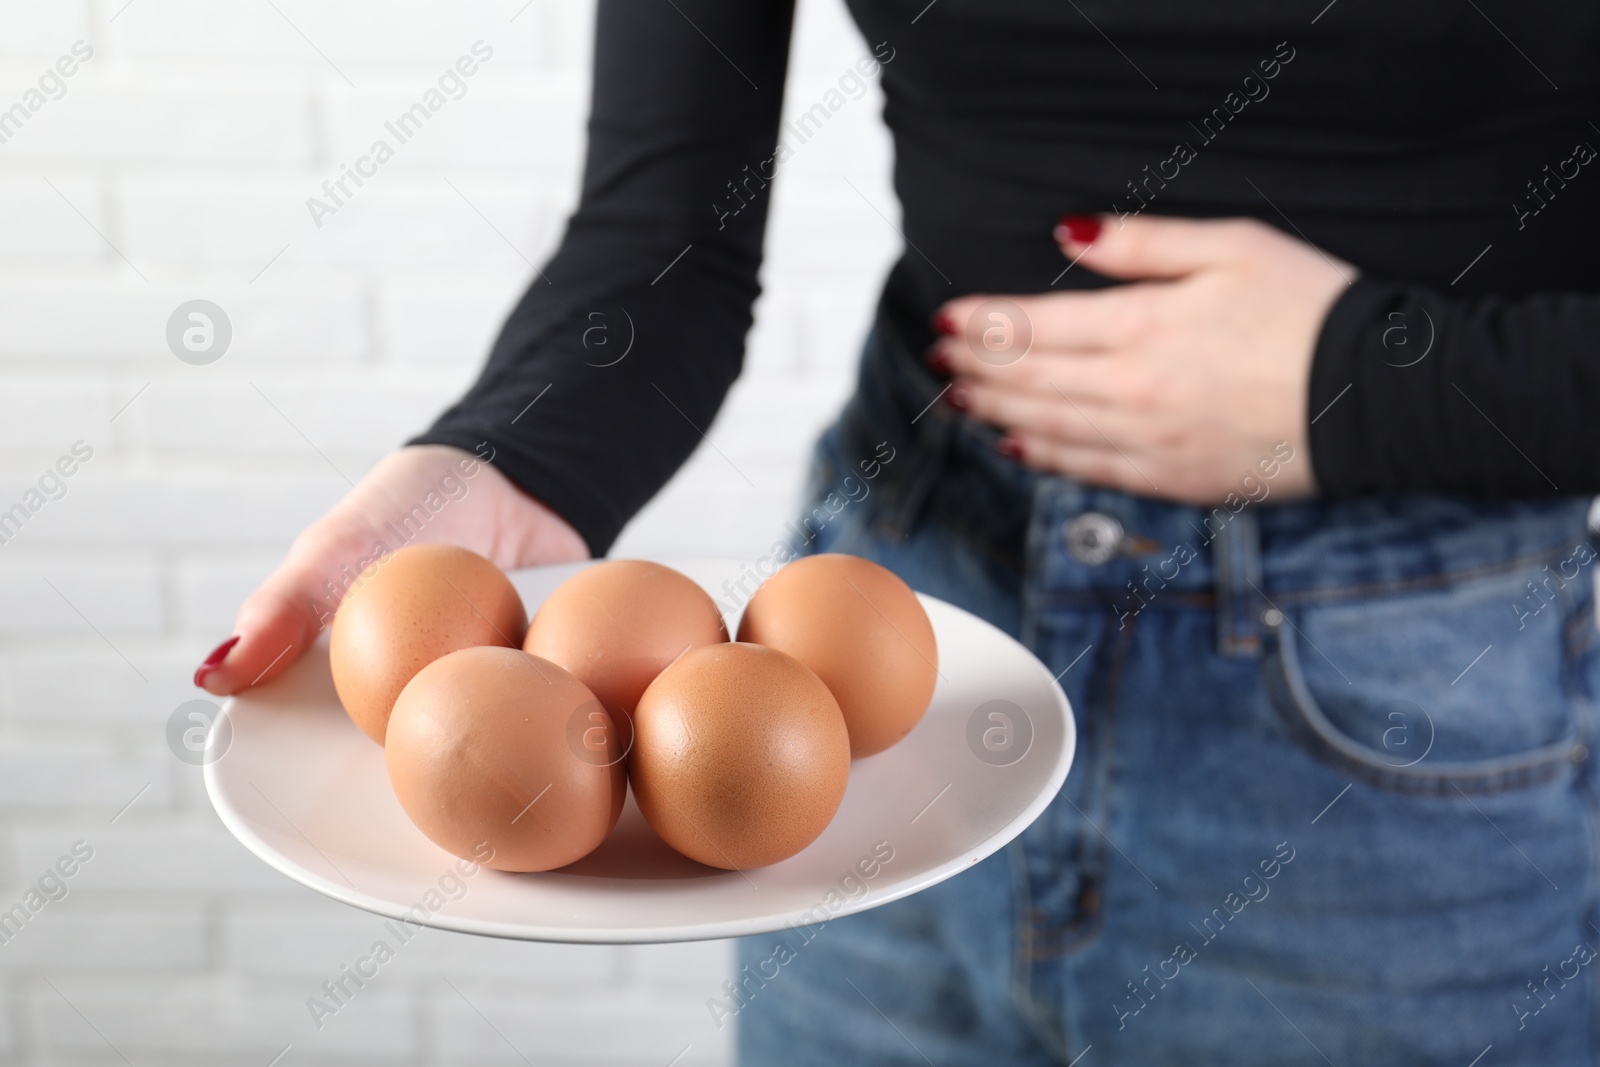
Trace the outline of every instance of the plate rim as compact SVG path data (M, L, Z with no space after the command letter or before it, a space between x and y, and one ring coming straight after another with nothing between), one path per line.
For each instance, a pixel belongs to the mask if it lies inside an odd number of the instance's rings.
M232 836L272 869L303 886L332 899L382 917L453 932L504 939L548 943L608 945L681 943L742 937L819 925L903 899L948 879L990 857L1021 835L1058 796L1076 756L1077 738L1075 715L1061 685L1034 653L1013 636L966 609L926 593L916 592L918 598L952 609L1021 647L1031 660L1030 668L1044 677L1063 725L1063 744L1044 788L1015 816L976 845L914 877L851 901L820 924L799 922L814 909L748 918L663 926L596 928L557 927L453 916L440 910L421 923L406 917L412 909L340 884L283 859L222 796L219 766L225 756L202 765L205 790L212 809ZM680 567L689 563L721 564L746 562L735 558L668 556L654 561ZM215 731L226 718L231 723L236 696L227 698L211 727ZM547 569L534 567L508 572L508 576ZM550 568L574 566L558 563Z

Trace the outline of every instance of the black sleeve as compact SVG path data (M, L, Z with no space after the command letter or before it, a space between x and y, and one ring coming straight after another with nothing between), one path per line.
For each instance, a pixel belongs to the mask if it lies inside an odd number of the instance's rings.
M1362 277L1339 298L1323 325L1313 363L1308 410L1313 468L1321 490L1334 495L1433 492L1503 498L1600 493L1600 296L1584 293L1544 293L1521 297L1458 298L1425 288Z
M606 552L627 520L657 491L697 446L740 369L754 300L792 24L793 0L601 0L598 6L592 103L582 196L558 250L537 275L504 326L478 382L415 443L446 444L477 452L572 524L597 556Z

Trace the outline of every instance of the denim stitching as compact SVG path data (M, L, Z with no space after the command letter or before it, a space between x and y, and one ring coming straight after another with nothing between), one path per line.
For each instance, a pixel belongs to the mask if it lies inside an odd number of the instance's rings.
M1083 815L1085 822L1080 839L1087 844L1080 848L1082 885L1071 918L1063 925L1047 930L1037 927L1032 928L1033 962L1043 962L1059 959L1079 951L1093 943L1105 926L1105 886L1110 874L1110 850L1105 838L1087 823L1094 810L1092 806ZM1132 651L1135 620L1119 635L1100 680L1098 698L1089 702L1105 711L1100 721L1101 735L1094 747L1097 754L1099 779L1094 786L1095 793L1104 797L1102 824L1110 824L1114 780L1112 769L1114 763L1116 712L1126 665Z
M1047 1047L1059 1050L1065 1046L1060 1031L1060 1019L1034 995L1033 966L1028 940L1030 929L1026 917L1033 914L1026 853L1018 838L1007 846L1014 900L1011 993L1013 1005Z
M1561 557L1572 550L1569 543L1558 547L1500 562L1394 581L1308 590L1284 590L1276 587L1267 591L1279 606L1308 606L1387 597L1416 591L1448 588L1482 578L1498 576ZM1117 590L1077 589L1073 590L1043 590L1038 593L1041 608L1116 603ZM1146 610L1158 610L1177 606L1215 610L1216 598L1214 591L1165 591L1149 604Z
M1262 680L1268 699L1294 737L1314 757L1376 788L1412 796L1451 796L1455 790L1476 795L1494 795L1536 786L1556 779L1574 767L1570 756L1579 740L1577 734L1523 753L1477 761L1449 764L1441 772L1409 770L1371 762L1359 753L1347 751L1341 745L1361 749L1361 743L1345 736L1330 722L1320 726L1317 719L1327 720L1299 669L1297 646L1280 625L1268 639L1268 650L1261 663Z

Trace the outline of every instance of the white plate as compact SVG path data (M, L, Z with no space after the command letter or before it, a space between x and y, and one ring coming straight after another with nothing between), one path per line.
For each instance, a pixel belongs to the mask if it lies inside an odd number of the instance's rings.
M739 872L706 868L673 852L650 831L630 797L616 830L594 854L558 871L517 875L480 868L463 878L454 859L409 823L390 787L383 754L345 715L332 687L325 638L279 680L230 700L212 730L233 732L222 755L204 767L206 790L223 823L249 850L291 879L343 902L386 916L473 934L555 942L636 943L700 940L768 932L876 907L947 879L1002 848L1043 811L1064 782L1075 748L1074 722L1064 694L1041 663L1011 637L960 608L923 596L938 641L940 680L925 718L903 741L884 753L854 762L842 806L825 832L801 853L776 865ZM692 577L728 608L723 582L741 572L739 561L663 560ZM560 582L585 564L522 571L511 576L531 613Z

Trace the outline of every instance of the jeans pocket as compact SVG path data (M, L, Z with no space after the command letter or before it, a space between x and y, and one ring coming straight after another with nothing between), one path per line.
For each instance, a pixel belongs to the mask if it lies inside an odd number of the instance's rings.
M1369 785L1411 795L1487 794L1525 788L1571 772L1586 755L1587 714L1579 711L1582 696L1573 634L1587 624L1587 574L1568 582L1550 581L1550 569L1527 566L1431 587L1366 598L1269 608L1263 669L1266 692L1292 738L1316 758Z

